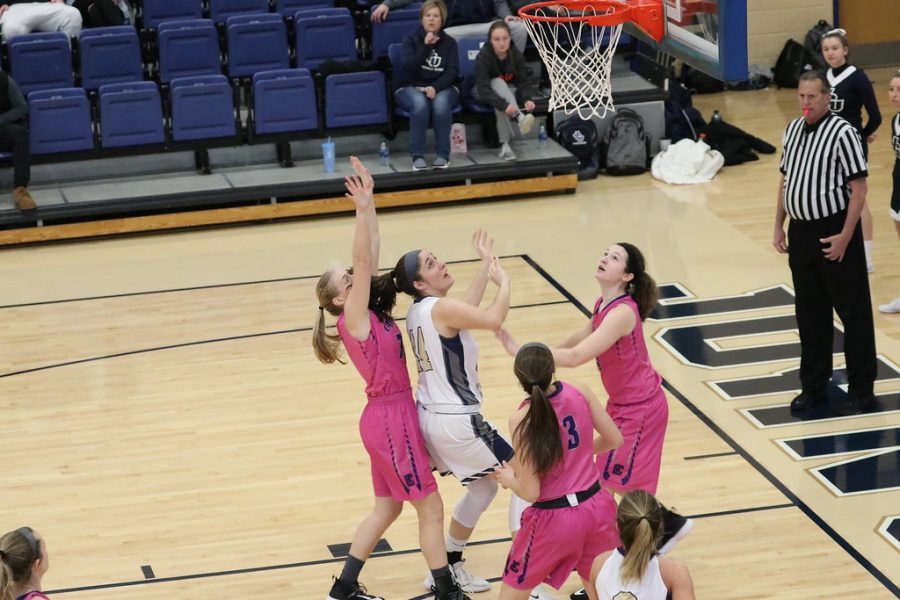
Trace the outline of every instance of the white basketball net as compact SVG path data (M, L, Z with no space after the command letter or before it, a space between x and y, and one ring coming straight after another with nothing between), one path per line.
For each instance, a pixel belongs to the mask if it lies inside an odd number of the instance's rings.
M536 46L547 69L551 85L550 110L561 110L567 115L577 114L585 120L594 116L603 118L608 111L615 112L612 99L611 78L612 61L622 30L622 24L607 26L592 26L585 19L570 22L558 21L539 21L524 18L529 35ZM560 12L541 7L528 12L539 17L562 17L595 14L608 14L605 10L589 7L570 13L560 4Z

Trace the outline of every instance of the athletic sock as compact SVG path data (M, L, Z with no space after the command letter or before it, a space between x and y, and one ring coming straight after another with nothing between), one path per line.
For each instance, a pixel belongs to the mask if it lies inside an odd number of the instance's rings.
M357 583L361 570L366 562L361 560L360 560L348 554L348 556L340 576L339 577L339 581L345 586Z
M434 581L435 590L440 593L451 591L453 584L449 565L436 569L431 569L431 573Z
M867 265L870 266L872 265L873 240L864 240L864 246Z

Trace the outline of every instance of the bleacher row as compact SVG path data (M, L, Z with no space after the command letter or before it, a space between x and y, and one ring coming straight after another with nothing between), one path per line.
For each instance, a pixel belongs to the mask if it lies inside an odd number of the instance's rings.
M82 30L78 40L70 40L62 33L35 33L14 38L8 46L8 70L28 99L32 154L44 161L154 151L193 149L198 152L198 168L209 171L205 148L246 143L277 143L282 164L291 164L286 140L352 133L364 129L394 134L394 118L405 114L394 107L392 90L401 76L399 42L418 25L418 7L392 11L388 22L371 24L370 36L363 41L357 19L344 7L305 8L284 16L298 1L276 0L271 13L267 0L210 0L207 19L199 0L143 0L139 26L108 27ZM470 99L475 57L483 39L459 40L464 99L455 112L465 111L476 116L492 115L493 110ZM324 60L353 61L365 53L392 58L377 69L320 76L315 71Z

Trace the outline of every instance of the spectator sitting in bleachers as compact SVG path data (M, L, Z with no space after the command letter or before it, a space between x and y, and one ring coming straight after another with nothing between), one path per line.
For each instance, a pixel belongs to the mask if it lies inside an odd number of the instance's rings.
M45 32L60 31L65 33L71 38L77 37L82 27L82 18L78 9L68 5L62 0L45 0L41 1L29 0L0 0L0 30L4 39L7 43L15 37L35 31Z
M132 23L132 8L127 0L75 0L71 5L78 9L82 17L83 26L88 28L110 26L118 26Z
M50 599L40 591L42 578L49 568L49 559L45 541L36 531L29 527L23 527L0 536L0 600L23 600Z
M445 24L445 33L457 39L467 37L486 37L490 26L495 20L501 20L509 25L513 42L520 52L524 53L527 40L527 30L521 19L512 13L507 0L455 0L450 3L448 15ZM385 0L371 10L371 19L376 22L381 22L388 18L390 10L403 7L409 4L414 0Z
M30 165L31 159L29 143L29 133L25 123L28 113L28 106L15 81L4 72L0 71L0 150L14 152L14 185L13 198L16 206L21 210L31 210L37 207L27 188L30 177Z
M534 118L531 112L535 107L533 100L536 91L527 78L527 70L524 57L518 49L510 44L510 30L506 23L497 20L491 25L488 35L488 42L483 45L475 61L475 78L472 92L475 99L480 102L491 105L495 111L499 141L501 142L500 158L507 160L515 160L516 156L508 144L513 133L512 120L516 121L521 134L528 134L533 127Z
M420 11L421 26L403 40L402 58L407 84L394 91L397 105L410 113L410 141L409 146L414 172L428 168L424 157L426 133L430 117L434 129L436 157L432 166L443 169L449 167L450 145L450 133L452 122L452 110L459 102L459 92L456 86L459 73L459 59L456 41L444 33L442 26L446 18L447 10L443 0L425 0Z

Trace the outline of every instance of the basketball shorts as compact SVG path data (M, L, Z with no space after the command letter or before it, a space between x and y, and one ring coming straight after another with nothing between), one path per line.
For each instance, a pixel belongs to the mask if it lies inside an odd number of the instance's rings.
M655 396L648 401L637 404L618 405L611 402L607 403L606 410L621 432L624 440L621 446L597 457L597 462L601 484L606 488L621 493L638 489L655 494L658 485L662 451L668 420L668 404L664 391L660 388Z
M585 502L574 507L539 509L530 505L522 515L521 527L514 540L504 568L503 582L518 590L531 590L544 581L558 590L564 584L574 568L584 580L589 580L592 563L596 556L621 544L616 528L616 504L610 493L602 489Z
M437 490L437 484L431 472L428 454L419 427L411 389L401 393L377 398L370 398L361 416L359 425L362 441L370 457L374 493L376 497L390 497L399 501L418 500Z
M464 486L494 471L502 461L509 461L514 453L510 444L480 413L464 414L442 414L432 413L419 404L418 409L419 422L428 452L435 468L443 475L452 473Z

